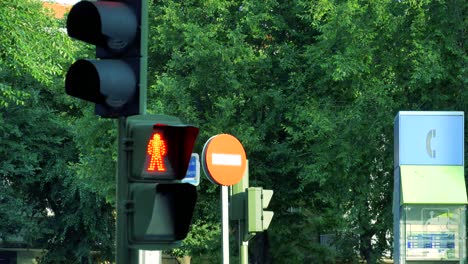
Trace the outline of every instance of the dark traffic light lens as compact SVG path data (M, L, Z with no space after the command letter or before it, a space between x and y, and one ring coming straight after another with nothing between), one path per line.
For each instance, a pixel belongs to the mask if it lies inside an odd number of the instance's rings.
M67 30L69 36L111 51L118 54L124 52L133 42L137 41L136 38L138 31L138 26L136 14L130 7L123 3L112 1L100 1L96 2L82 1L73 6L67 18Z
M96 103L103 103L105 100L104 96L100 93L100 83L98 71L91 61L87 60L78 60L70 67L66 75L65 85L66 93L72 96Z
M86 42L92 44L99 46L104 47L106 43L105 37L102 35L101 30L102 27L99 12L96 6L91 2L85 1L81 1L74 5L71 10L67 18L67 31L69 36Z
M99 104L105 104L117 108L121 107L131 100L135 93L137 84L135 73L131 67L125 62L117 60L78 60L69 69L66 76L65 86L67 94L92 102Z

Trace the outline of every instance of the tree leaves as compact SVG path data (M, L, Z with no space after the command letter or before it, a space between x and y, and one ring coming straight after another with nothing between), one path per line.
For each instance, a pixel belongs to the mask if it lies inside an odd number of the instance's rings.
M152 40L154 59L162 60L152 62L154 81L150 91L155 93L155 109L181 116L201 126L201 142L218 133L231 133L240 139L246 149L250 164L250 185L275 189L275 194L271 206L276 214L270 229L272 242L280 233L282 243L275 244L273 252L276 261L285 262L298 232L281 232L280 228L297 226L297 230L308 230L310 237L323 233L335 234L335 260L356 260L355 252L372 264L390 247L387 237L391 231L392 158L393 119L398 110L467 109L463 66L466 62L460 38L464 23L454 6L467 6L458 1L334 1L322 0L289 2L268 1L260 3L228 1L225 6L215 1L191 1L180 4L165 0L155 6L155 33ZM293 255L314 256L325 256L317 238L297 249ZM290 208L300 208L314 214L292 218L287 213ZM212 187L202 183L202 204L206 206L214 199L203 190ZM307 217L313 217L318 221L309 221ZM197 217L208 217L205 212Z
M32 0L20 1L12 0L0 5L0 70L0 107L0 171L1 183L0 212L3 223L0 227L0 236L4 246L43 248L48 250L42 261L46 263L72 262L81 263L83 257L88 258L92 250L98 250L108 259L112 256L114 225L113 209L100 194L95 187L91 188L78 178L76 171L70 164L78 164L81 148L79 138L73 132L76 128L71 120L82 113L65 96L63 85L64 65L76 56L77 48L72 47L70 38L60 29L59 22L50 16L48 11L44 10L41 2ZM75 108L75 112L69 115L62 111ZM104 152L112 151L109 144Z
M352 0L286 1L163 1L155 2L150 11L149 70L149 112L176 115L201 128L201 133L194 152L201 152L203 142L217 133L231 133L241 140L246 150L250 166L250 185L275 190L270 207L276 213L268 233L252 243L253 257L264 260L258 252L270 251L275 262L314 262L355 261L360 258L374 264L390 247L393 156L393 119L398 110L467 110L465 30L466 1L402 1L378 0L369 2ZM68 97L63 92L64 67L79 54L89 53L90 49L71 42L60 30L60 22L47 17L39 2L13 0L0 5L0 125L0 176L0 214L5 223L0 226L0 237L7 238L19 233L29 244L48 245L49 252L43 262L81 261L93 250L101 250L109 259L113 248L114 220L113 216L116 129L113 121L95 119L90 106ZM218 187L202 179L193 230L183 248L173 252L178 255L190 254L194 257L207 254L218 244L219 206ZM321 234L332 235L332 247L320 245Z

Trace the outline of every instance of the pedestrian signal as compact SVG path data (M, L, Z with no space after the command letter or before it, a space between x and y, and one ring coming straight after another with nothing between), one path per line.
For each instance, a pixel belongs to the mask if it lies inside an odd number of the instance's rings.
M127 172L124 178L119 181L119 189L124 190L119 198L121 208L125 208L125 212L118 215L118 221L121 225L121 232L125 232L125 241L130 248L149 250L165 250L180 246L182 241L188 234L197 198L196 186L180 182L186 175L195 141L198 133L198 128L184 124L176 117L157 115L136 115L127 118L125 122L125 136L122 142L125 153L127 168Z
M158 172L166 172L165 160L167 151L167 144L160 131L157 131L151 136L147 146L147 155L145 165L144 167L147 173Z
M179 120L169 116L156 116L147 115L131 117L127 121L127 135L132 144L131 151L129 151L131 158L131 172L129 176L132 180L146 180L159 182L160 180L167 181L181 180L185 177L191 156L192 151L198 132L198 128L183 124Z

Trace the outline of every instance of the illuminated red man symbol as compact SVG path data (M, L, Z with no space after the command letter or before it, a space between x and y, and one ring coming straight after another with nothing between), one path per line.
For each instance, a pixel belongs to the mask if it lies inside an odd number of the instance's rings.
M147 148L147 153L149 156L149 164L147 168L147 172L152 172L157 171L162 172L166 171L166 169L164 163L164 158L166 154L166 143L161 134L159 133L154 133L151 139L149 140Z

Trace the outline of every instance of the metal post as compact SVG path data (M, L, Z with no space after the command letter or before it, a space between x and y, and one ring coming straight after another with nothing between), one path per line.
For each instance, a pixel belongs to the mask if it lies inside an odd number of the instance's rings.
M148 30L149 32L148 25L148 0L144 0L140 3L142 4L141 11L141 20L140 49L141 54L140 63L140 73L139 96L139 113L143 115L146 114L147 102L147 77L148 45Z
M162 262L161 258L162 260L161 254L162 256L162 251L154 251L144 250L140 250L138 251L139 255L138 264L161 264Z
M248 241L245 241L245 234L247 233L246 228L246 220L245 218L243 219L238 221L239 223L239 258L240 264L248 264ZM249 186L249 163L247 159L247 164L245 173L240 183L245 194L246 190ZM246 200L244 200L244 206L246 206ZM245 195L243 199L246 199ZM243 210L246 211L244 207Z
M247 159L246 169L243 177L240 182L232 186L232 195L231 205L232 209L231 214L234 214L234 218L237 219L238 230L237 233L237 243L239 247L239 264L248 264L248 241L245 241L246 237L245 223L245 214L246 208L245 192L249 185L249 163ZM233 196L239 196L240 194L242 199Z
M148 22L148 0L143 0L141 3L141 20L140 49L141 53L140 64L140 70L139 99L139 112L142 116L146 114L147 102L147 83L148 45L148 33L149 29ZM146 256L147 253L143 250L134 250L138 252L134 258L135 263L140 263L140 256Z
M222 243L223 245L222 250L223 260L222 264L229 264L229 232L228 201L228 186L221 186L222 214Z
M239 255L240 263L243 264L248 264L248 241L241 241L240 245L240 257Z
M125 150L125 144L124 140L125 136L125 128L126 118L122 117L118 119L118 154L117 167L116 180L117 184L116 193L117 206L116 207L117 211L116 234L116 264L127 264L130 262L129 257L129 252L127 244L126 227L126 222L125 203L125 199L128 195L127 176L127 154Z

